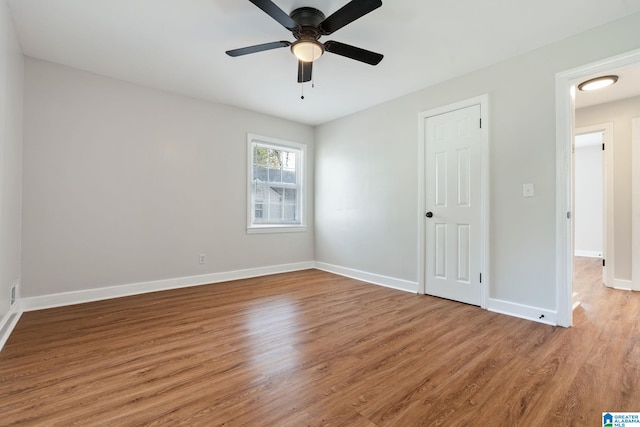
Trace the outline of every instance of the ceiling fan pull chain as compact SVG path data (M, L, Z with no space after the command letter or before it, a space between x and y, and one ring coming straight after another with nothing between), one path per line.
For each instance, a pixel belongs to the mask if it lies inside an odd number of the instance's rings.
M301 83L301 95L300 99L303 100L304 100L304 83Z

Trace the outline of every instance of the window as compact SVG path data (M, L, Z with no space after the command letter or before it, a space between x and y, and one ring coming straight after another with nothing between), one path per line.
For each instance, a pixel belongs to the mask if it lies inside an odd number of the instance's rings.
M249 169L248 208L248 232L304 231L306 229L303 210L304 202L303 174L305 151L305 145L253 135L248 135Z

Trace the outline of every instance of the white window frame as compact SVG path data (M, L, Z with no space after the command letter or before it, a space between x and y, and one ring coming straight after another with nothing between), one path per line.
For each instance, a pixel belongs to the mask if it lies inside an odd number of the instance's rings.
M306 145L294 142L277 139L253 134L247 134L247 141L247 233L267 233L290 232L302 232L307 230L306 219L306 195L305 186L306 158ZM253 147L255 143L269 148L289 150L297 150L300 154L296 164L296 170L298 194L297 200L299 204L297 208L300 219L300 224L273 224L253 223L252 218L252 213L255 208L252 202L253 172Z

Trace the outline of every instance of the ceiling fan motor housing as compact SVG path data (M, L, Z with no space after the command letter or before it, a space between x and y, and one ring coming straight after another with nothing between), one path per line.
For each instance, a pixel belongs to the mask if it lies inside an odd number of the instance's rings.
M321 35L319 28L320 23L325 20L325 15L320 10L310 7L302 7L296 9L291 12L290 16L299 26L299 28L292 31L295 38L299 40L318 40Z
M319 25L325 19L325 15L319 10L311 7L302 7L291 11L290 18L298 24L298 28L292 30L292 34L297 40L291 46L292 53L300 60L304 62L312 62L322 56L325 50L323 44L318 41L322 34Z

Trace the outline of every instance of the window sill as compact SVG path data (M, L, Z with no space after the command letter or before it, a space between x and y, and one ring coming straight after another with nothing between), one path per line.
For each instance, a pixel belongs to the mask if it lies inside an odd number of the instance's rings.
M262 226L258 225L259 226L253 226L247 227L247 234L277 233L303 232L307 231L307 225L266 225Z

